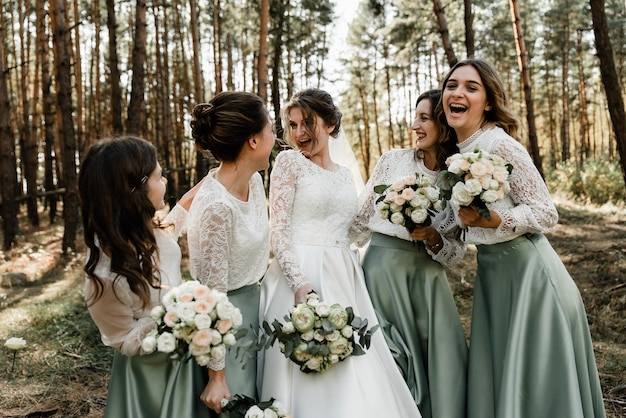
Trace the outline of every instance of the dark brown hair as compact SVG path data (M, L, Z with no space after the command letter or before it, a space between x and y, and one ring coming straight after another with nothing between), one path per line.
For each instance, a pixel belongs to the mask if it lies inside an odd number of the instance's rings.
M191 123L192 135L197 149L204 153L209 152L220 162L235 162L245 142L255 135L261 133L269 121L269 115L261 98L255 94L244 92L226 91L219 93L208 102L196 105L193 110Z
M156 264L158 253L154 232L153 220L155 209L147 194L147 179L157 166L157 153L153 145L143 139L128 136L112 139L99 140L88 149L81 165L78 184L85 243L90 251L84 270L95 286L95 292L91 298L91 304L101 297L104 289L104 281L94 273L103 251L111 258L111 271L117 274L116 281L121 277L126 277L131 290L140 297L146 307L150 300L149 286L158 287L160 281Z
M415 107L417 108L418 104L424 100L428 100L431 105L430 117L437 126L438 130L436 154L436 159L437 169L442 169L446 166L445 162L448 156L452 155L459 152L458 146L455 140L449 136L451 129L448 125L445 116L441 117L437 117L435 114L435 110L441 99L441 90L437 89L431 89L420 94L416 100ZM416 158L418 153L416 149Z

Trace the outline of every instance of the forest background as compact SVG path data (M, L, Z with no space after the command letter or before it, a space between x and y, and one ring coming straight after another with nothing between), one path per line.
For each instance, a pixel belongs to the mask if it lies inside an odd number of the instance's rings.
M2 219L2 273L28 269L13 259L30 252L31 265L48 265L28 276L26 287L66 280L67 270L78 269L83 252L76 186L79 163L86 148L98 139L123 134L140 135L155 144L168 182L169 203L173 203L216 163L195 151L189 130L191 108L222 90L253 91L265 100L280 135L280 108L299 88L318 87L331 91L343 113L343 126L366 180L380 155L391 148L413 146L411 124L415 100L420 92L437 86L455 61L474 56L493 62L505 82L511 105L522 123L522 140L553 193L584 209L571 211L566 204L558 206L564 220L580 227L588 222L608 228L597 233L599 240L615 237L607 253L596 253L592 275L602 266L607 283L589 277L589 285L609 299L598 302L608 328L610 374L602 379L611 408L624 409L626 396L624 333L607 324L622 315L626 300L623 271L625 258L623 203L626 199L626 118L624 114L624 88L626 81L626 3L622 0L371 0L334 2L325 0L0 0L0 215ZM0 323L3 311L28 301L10 290L0 293ZM461 304L471 278L462 274L454 287ZM0 341L16 334L12 329L25 322L23 318L0 330ZM19 384L0 388L0 412L9 389L19 392ZM346 24L346 16L337 15L349 2L356 11ZM81 312L85 307L71 298L74 312ZM592 326L592 334L604 336L603 328ZM613 204L609 214L598 209Z

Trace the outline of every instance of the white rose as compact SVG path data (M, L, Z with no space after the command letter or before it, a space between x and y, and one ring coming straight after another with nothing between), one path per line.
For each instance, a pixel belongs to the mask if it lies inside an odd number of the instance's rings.
M235 334L229 333L223 337L223 343L228 346L232 346L232 345L236 344L236 339L234 335Z
M278 416L276 412L270 408L268 408L263 411L264 413L264 418L278 418Z
M196 362L201 366L207 366L209 363L211 359L212 358L208 355L198 355L200 356L195 356Z
M307 349L308 347L306 343L300 343L294 350L292 354L292 355L296 360L300 362L304 362L311 358L311 354L308 353Z
M475 178L474 178L467 180L465 183L465 187L468 193L473 196L479 195L482 191L483 187L479 179Z
M481 194L481 200L485 202L486 203L492 203L497 201L498 199L498 192L495 190L487 190Z
M313 356L313 357L309 359L306 363L306 367L307 367L312 370L317 371L318 371L322 364L322 358L319 356Z
M292 322L287 322L283 325L282 330L283 332L287 334L290 334L294 332L295 330L295 328Z
M206 356L210 354L211 348L210 346L203 346L192 343L190 344L189 345L189 353L195 357L203 356Z
M423 223L427 218L428 216L426 209L423 209L417 208L412 211L411 215L411 219L414 223L419 224Z
M421 194L418 194L410 201L410 205L415 208L423 208L425 209L429 207L431 202L430 201L427 197Z
M193 301L187 302L181 302L176 305L175 312L178 317L183 321L190 321L194 319L196 313L195 310L195 305Z
M220 319L232 319L233 316L236 309L237 309L231 302L227 300L223 300L218 303L216 307L217 313Z
M210 328L212 323L212 321L209 315L205 314L197 314L195 318L195 324L198 329L203 329Z
M264 418L264 412L256 405L251 406L246 413L244 418Z
M305 304L300 304L291 312L291 321L296 329L301 332L306 332L310 330L314 327L316 318L314 310L309 306Z
M443 209L443 202L440 200L438 200L434 202L433 207L435 211L441 212Z
M504 181L506 182L502 183L502 190L504 194L508 194L511 191L510 184L508 181Z
M176 347L176 341L175 336L168 332L165 332L157 337L157 347L158 351L166 353L170 353L174 351Z
M211 343L212 345L216 345L221 343L223 338L221 333L217 330L216 329L212 329L211 332L212 339Z
M501 169L499 168L494 171L492 175L494 180L501 184L505 182L508 178L508 170L507 172L505 168Z
M391 214L390 221L394 224L399 225L403 225L404 223L404 215L401 213L399 212L395 212Z
M26 341L22 338L17 337L13 337L6 340L4 346L11 350L18 350L23 349L26 345Z
M322 334L320 330L315 330L314 333L314 339L319 342L323 342L325 339L325 335Z
M151 309L150 314L151 318L160 323L161 319L165 314L165 310L163 306L159 304L155 306Z
M378 213L381 218L386 220L389 216L389 207L387 204L386 207L382 208L379 208Z
M458 182L453 186L451 200L455 203L460 206L469 206L474 199L473 195L469 194L465 186L462 182Z
M448 165L448 171L454 174L461 175L466 172L470 165L468 162L460 158L452 160L451 160L449 164Z
M220 344L211 348L210 355L213 359L219 360L225 357L226 352L226 348L224 344Z
M325 339L328 341L334 341L338 339L341 334L338 330L334 330L334 331L330 333L325 335Z
M341 334L346 338L351 338L353 335L354 331L352 327L353 326L347 325L341 329Z
M395 203L391 203L389 206L390 210L392 213L401 212L403 209L403 205L399 205Z
M394 191L390 191L386 196L384 200L386 202L393 202L398 197L398 193Z
M321 317L325 317L328 316L330 310L330 306L326 303L325 302L321 302L315 309L316 313Z
M287 413L286 412L283 405L280 401L276 400L274 400L272 406L272 407L276 412L279 416L283 416Z
M301 335L301 339L305 341L311 341L314 337L314 332L313 330L309 330Z
M439 200L440 193L438 189L435 187L426 187L424 190L425 195L431 202L435 202Z
M144 352L149 353L150 353L154 352L157 346L157 341L156 337L153 333L149 333L142 341L141 346Z

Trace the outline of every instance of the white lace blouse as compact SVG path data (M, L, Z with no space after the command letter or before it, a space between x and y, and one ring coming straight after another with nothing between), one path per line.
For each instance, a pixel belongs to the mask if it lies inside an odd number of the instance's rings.
M191 276L203 283L222 292L238 289L244 286L259 282L267 268L269 256L269 227L266 196L262 179L259 173L255 173L249 181L249 201L242 201L232 196L222 184L213 178L213 172L210 172L202 186L198 191L190 207L188 238Z
M512 191L501 201L487 205L497 213L503 222L496 228L490 228L468 227L465 237L465 242L475 244L493 244L508 241L526 233L541 232L546 232L558 222L558 213L545 183L535 166L528 152L520 143L510 136L503 129L491 124L458 145L461 152L471 152L477 149L481 149L501 157L514 167L509 179ZM453 210L455 218L457 217L458 207ZM450 217L449 222L455 222Z
M155 236L158 249L158 261L160 278L162 289L150 288L150 304L144 308L139 297L131 291L126 278L120 277L115 281L117 274L110 271L111 260L103 251L94 273L103 280L105 287L102 296L94 303L90 304L93 287L91 280L86 276L84 292L88 305L88 309L93 320L99 329L102 341L105 345L118 349L124 355L128 356L145 354L141 347L141 342L148 332L156 328L156 323L150 316L151 308L161 302L161 297L166 293L168 288L179 285L181 281L181 252L177 239L185 229L187 216L187 211L177 204L162 223L169 226L163 229L155 228Z
M383 219L375 211L376 200L381 196L374 191L374 187L381 184L390 184L400 177L417 174L429 178L432 184L436 183L438 172L429 169L423 164L423 160L414 158L415 149L394 149L383 154L378 161L374 170L359 198L360 208L354 224L353 231L357 236L357 245L363 245L371 237L371 233L375 232L409 241L413 240L404 226L394 224L387 220ZM462 259L465 251L465 244L454 238L454 224L444 222L448 215L445 210L436 215L433 220L432 226L438 230L443 239L443 246L436 255L427 248L428 252L434 260L446 265L454 265Z
M295 245L309 245L330 246L348 248L350 244L348 232L358 208L357 196L353 177L349 169L340 166L336 171L327 170L310 161L299 152L294 150L287 150L278 154L272 173L270 191L270 213L271 225L270 242L277 261L291 288L296 291L308 282L299 265L294 250Z

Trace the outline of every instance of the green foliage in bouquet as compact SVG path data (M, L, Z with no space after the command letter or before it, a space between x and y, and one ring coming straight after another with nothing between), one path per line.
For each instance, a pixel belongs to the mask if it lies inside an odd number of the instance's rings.
M292 312L284 317L284 324L275 319L271 325L267 321L263 321L264 341L265 347L268 348L278 341L281 352L299 366L304 373L319 372L326 370L336 363L344 360L351 355L363 355L370 345L373 333L378 329L378 325L368 329L368 321L355 315L351 307L344 308L338 304L328 305L324 302L320 302L317 294L313 293L308 296L307 302L298 304Z

